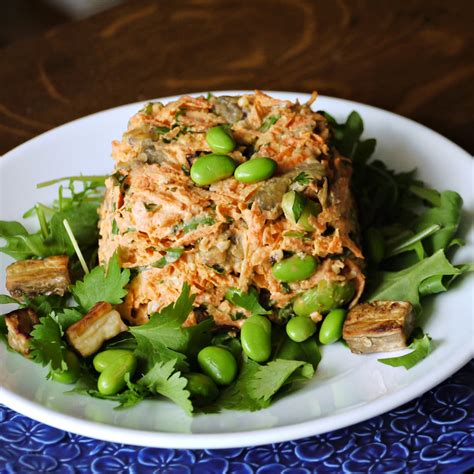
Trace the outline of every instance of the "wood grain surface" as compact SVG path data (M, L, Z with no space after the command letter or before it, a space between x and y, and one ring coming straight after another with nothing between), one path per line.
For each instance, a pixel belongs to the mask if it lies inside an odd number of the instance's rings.
M474 106L473 83L474 75L473 36L474 2L470 0L392 0L251 0L246 1L228 0L136 0L83 21L68 24L49 31L45 35L17 42L0 51L0 153L4 153L21 143L51 128L92 112L135 101L198 90L259 89L297 91L313 91L372 104L412 118L440 132L469 151L474 151Z

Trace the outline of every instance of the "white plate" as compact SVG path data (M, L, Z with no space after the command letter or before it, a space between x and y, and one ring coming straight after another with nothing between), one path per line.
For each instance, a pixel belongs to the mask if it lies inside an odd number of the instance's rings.
M324 348L322 361L313 380L301 390L278 401L268 409L257 412L228 412L189 418L176 406L166 401L147 401L132 409L121 411L112 410L113 403L76 395L64 395L65 386L45 380L46 370L1 346L0 401L23 414L58 428L101 439L139 445L175 448L229 448L283 441L321 433L353 424L390 410L422 394L452 374L473 356L472 307L472 279L465 278L461 283L426 306L424 328L433 337L435 349L431 355L411 370L392 368L377 362L379 355L361 356L353 355L340 344ZM1 220L20 220L22 213L37 201L48 203L54 196L53 188L35 189L36 183L64 176L81 174L105 174L111 171L113 163L110 157L110 140L121 137L130 116L143 104L131 104L95 114L67 124L33 139L10 152L0 160ZM370 106L328 97L320 97L315 104L316 109L324 109L340 120L356 109L364 119L367 137L376 137L378 141L376 156L397 170L410 170L417 166L420 178L439 190L454 189L464 197L466 223L474 213L474 200L472 184L473 162L465 151L436 133L410 120ZM457 261L473 260L473 232L470 228L467 237L468 245L459 252ZM309 95L289 93L271 93L278 98L305 101ZM4 292L4 267L12 261L1 254L0 291ZM236 95L239 91L217 92ZM162 101L175 100L173 96Z

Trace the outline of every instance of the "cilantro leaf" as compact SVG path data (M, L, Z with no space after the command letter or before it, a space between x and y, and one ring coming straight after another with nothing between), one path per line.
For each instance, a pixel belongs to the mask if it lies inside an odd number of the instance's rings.
M175 370L175 361L171 360L167 362L157 362L150 371L145 374L139 381L139 385L147 387L150 392L154 394L159 394L168 398L185 410L190 415L193 411L193 406L189 398L191 393L186 389L187 383L187 379L182 376L180 372Z
M184 248L182 247L173 247L175 248L170 248L166 250L166 255L162 257L156 262L151 265L153 267L158 268L162 268L167 265L167 264L176 262L181 256L184 252Z
M299 360L276 359L270 362L265 365L259 366L253 378L249 381L248 392L253 399L260 400L264 402L270 402L272 398L294 373L298 369L305 367L301 374L304 377L309 379L313 376L314 370L311 365Z
M167 362L174 359L176 368L181 370L188 368L187 357L194 358L202 347L208 345L211 339L211 330L214 326L213 319L207 319L192 327L181 327L193 308L194 296L190 295L190 286L184 283L182 291L177 301L164 308L158 313L152 314L148 323L135 327L131 327L130 331L137 341L135 353L143 366L148 370L157 362Z
M64 358L66 348L66 344L62 339L62 331L60 326L56 320L50 316L40 318L40 323L35 326L32 331L30 340L31 356L35 361L45 366L49 365L51 370L67 370L67 364Z
M267 310L261 306L259 302L257 290L252 286L247 293L243 293L242 291L235 288L229 288L226 293L225 298L234 305L239 306L247 310L252 313L252 315L256 314L263 315L267 314L271 314L271 311Z
M136 341L136 346L134 352L140 364L140 368L145 372L149 371L157 362L167 362L171 360L175 360L176 368L180 370L187 370L189 366L186 360L186 355L168 348L167 346L158 340L138 334L134 334Z
M64 332L68 327L82 319L83 315L77 309L71 308L65 308L63 312L56 314L55 318L58 323Z
M431 341L431 337L427 334L423 334L420 338L415 338L409 346L413 351L407 354L397 357L379 359L377 360L382 363L394 367L404 366L403 367L408 370L414 366L422 360L427 357L432 350Z
M259 368L259 364L251 360L246 360L242 365L239 375L235 382L221 391L219 398L210 405L202 408L203 411L208 413L221 411L221 409L236 410L244 410L255 411L268 406L268 403L262 400L257 400L251 397L248 390L249 384L253 379Z
M149 322L143 325L129 328L134 336L141 336L149 339L152 344L160 343L173 350L181 352L185 349L188 338L187 334L182 329L182 325L188 316L192 309L195 297L190 295L190 288L188 284L184 284L180 295L176 302L167 306L157 313L152 314Z
M144 386L131 382L128 374L124 375L128 388L118 394L112 395L104 395L97 390L97 378L89 372L82 375L73 389L65 393L67 394L76 393L89 396L100 399L118 402L118 405L114 409L118 410L132 407L147 398L151 396L150 391Z
M451 264L447 259L442 249L429 257L409 267L397 272L381 272L375 275L375 287L368 293L368 301L382 300L405 301L409 301L414 307L419 309L419 288L422 282L428 278L437 275L456 275L460 273L460 270Z
M83 281L79 281L71 288L74 298L85 311L89 311L97 302L104 301L113 304L120 304L124 296L128 293L124 288L128 283L130 276L130 270L126 269L120 270L118 255L115 253L109 261L107 271L104 266L96 266L89 274L85 275Z

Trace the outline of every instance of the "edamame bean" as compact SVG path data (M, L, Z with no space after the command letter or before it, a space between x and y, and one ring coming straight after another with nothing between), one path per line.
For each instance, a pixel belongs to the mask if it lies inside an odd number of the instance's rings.
M316 271L318 264L317 260L312 256L308 255L301 257L297 255L292 256L282 260L273 265L272 270L273 275L277 280L287 282L294 282L307 279Z
M68 367L66 370L60 371L59 370L51 371L51 378L56 381L62 383L67 384L71 384L76 382L79 377L80 373L80 366L78 357L74 353L70 351L66 351L65 358L66 363Z
M201 406L210 403L218 397L219 391L216 385L212 379L206 375L199 373L192 373L184 374L184 377L188 380L186 388L191 394L191 398L196 406Z
M284 194L281 202L281 206L286 218L291 222L295 224L301 216L305 207L306 200L304 198L301 194L294 191L290 191Z
M208 185L227 178L233 175L236 165L236 164L229 156L216 154L209 154L199 157L193 164L190 171L191 179L197 184L201 186Z
M207 346L200 351L198 355L198 362L201 369L208 376L218 385L228 385L233 382L237 374L237 362L231 352L221 347L213 346Z
M319 339L322 344L330 344L335 342L341 338L342 334L343 327L344 321L346 317L347 311L343 309L339 308L340 309L334 309L327 314L322 323L319 334Z
M317 286L305 292L298 297L293 304L293 311L299 316L309 316L314 312L325 313L333 309L343 305L350 301L355 291L354 285L351 281L345 282L341 282L322 280L318 282Z
M314 226L309 222L309 216L315 216L321 212L321 206L313 201L308 200L305 205L300 217L297 222L297 225L301 227L305 230L311 232L315 230Z
M123 356L128 356L131 351L122 349L110 349L98 353L94 356L93 363L94 368L98 372L103 372L105 369Z
M264 362L268 360L271 354L271 322L265 317L261 315L254 315L249 318L242 324L240 338L241 336L242 349L249 358L257 362Z
M108 350L98 354L94 357L93 364L96 369L101 373L98 380L98 389L101 394L106 395L113 395L118 393L125 388L126 384L125 377L126 373L132 376L136 369L137 362L133 352L125 350Z
M308 317L300 316L296 316L289 320L286 326L286 330L288 337L292 340L296 342L302 342L306 340L314 334L316 330L316 324Z
M234 176L239 182L248 183L255 183L270 178L275 172L277 168L277 163L273 160L267 157L260 157L252 159L241 164L235 169Z
M235 148L236 144L234 139L231 133L228 128L220 125L209 129L206 135L206 141L209 146L214 153L219 153L224 154L232 152Z

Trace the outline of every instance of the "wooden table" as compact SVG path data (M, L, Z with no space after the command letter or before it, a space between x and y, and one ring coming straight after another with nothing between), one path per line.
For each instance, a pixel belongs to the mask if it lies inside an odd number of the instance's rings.
M141 0L130 2L92 18L58 27L39 37L15 43L0 51L0 154L53 127L95 111L135 101L193 91L260 88L272 90L309 91L351 99L381 107L412 118L438 131L470 151L474 151L473 41L472 24L474 4L471 0L404 0L314 1L308 0L190 0L172 1Z

